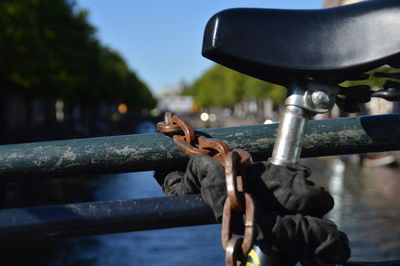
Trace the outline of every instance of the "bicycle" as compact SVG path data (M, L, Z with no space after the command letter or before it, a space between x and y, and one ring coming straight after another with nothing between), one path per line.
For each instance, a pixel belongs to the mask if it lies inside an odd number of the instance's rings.
M257 78L284 86L289 90L284 106L273 152L270 162L275 165L283 166L290 169L303 168L297 163L300 157L302 142L307 125L307 121L317 114L322 114L331 110L335 103L343 110L353 112L358 109L359 104L369 101L371 97L380 97L391 101L400 100L400 87L397 82L390 81L386 83L384 89L376 91L367 86L341 87L340 83L350 80L362 80L370 77L365 73L383 65L394 67L400 67L400 3L396 0L372 1L328 9L314 10L279 10L246 8L230 9L219 12L210 19L206 27L202 52L205 57L229 68ZM263 265L279 265L279 258L270 258L258 249ZM361 262L353 262L345 265L400 265L399 261L370 264ZM400 79L399 73L374 73L375 77Z

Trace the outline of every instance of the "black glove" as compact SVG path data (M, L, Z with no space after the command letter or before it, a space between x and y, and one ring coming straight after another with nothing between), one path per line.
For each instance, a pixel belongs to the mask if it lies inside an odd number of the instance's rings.
M179 171L174 171L170 172L166 171L156 171L154 175L155 178L159 184L162 188L165 195L167 196L171 196L182 195L181 189L182 183L183 178L185 173L184 170L177 170Z
M249 191L258 197L259 205L268 206L268 210L274 210L287 213L300 213L314 216L321 217L333 208L334 202L330 194L321 187L316 187L311 181L307 180L309 175L307 171L295 170L291 170L284 167L274 165L268 162L259 162L253 164L246 168L244 173L248 186ZM180 170L169 173L161 172L156 172L155 177L162 187L166 195L177 195L201 193L204 200L209 204L219 221L222 215L223 207L226 196L226 188L224 168L209 156L205 154L200 154L191 158L188 164L185 172Z
M260 204L268 206L268 208L287 213L301 213L305 215L309 215L321 217L332 209L334 205L334 201L331 195L322 188L314 185L314 183L308 180L309 175L309 171L305 170L293 170L283 166L278 166L274 165L269 162L257 162L245 169L245 178L249 185L249 190L254 194L260 195Z
M307 258L308 262L312 258L312 265L318 265L322 262L335 263L342 263L350 257L350 251L346 235L338 231L334 223L330 221L308 216L302 216L309 214L321 217L333 207L333 199L330 194L321 188L315 187L313 183L307 180L308 175L306 171L292 170L265 162L258 162L245 169L245 174L248 188L253 195L257 211L256 216L256 230L257 240L265 244L267 250L277 251L282 254L298 258ZM185 173L178 171L172 172L166 175L158 173L157 177L167 195L177 195L201 193L203 199L212 209L217 220L221 221L226 194L226 187L224 169L221 165L207 155L202 154L192 157L187 166ZM293 216L287 213L301 213Z
M262 212L257 214L257 243L263 242L265 246L264 249L284 255L306 261L310 265L342 264L346 262L350 256L350 250L347 236L342 232L337 230L336 225L331 221L315 217L305 216L300 214L283 216L277 215L273 212Z
M227 195L226 190L225 175L225 171L223 167L209 156L205 154L199 154L191 158L186 168L186 172L176 171L170 173L162 172L156 172L155 177L162 187L165 195L173 195L196 194L201 193L202 198L212 209L217 221L222 221L223 209L224 203Z
M264 249L306 261L303 265L313 265L340 264L345 262L350 256L350 250L347 237L344 233L338 231L336 225L331 221L318 218L330 211L334 205L334 201L331 195L321 187L316 187L313 182L308 180L310 170L296 170L274 165L269 162L258 162L246 168L245 175L254 198L257 211L256 216L256 226L257 242L265 245ZM318 216L313 217L304 215Z

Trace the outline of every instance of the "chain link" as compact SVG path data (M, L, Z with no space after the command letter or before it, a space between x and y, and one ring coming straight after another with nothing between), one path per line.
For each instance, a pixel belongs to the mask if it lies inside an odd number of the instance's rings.
M249 251L250 251L254 241L255 209L253 198L246 190L246 184L242 174L242 170L251 163L251 156L246 150L236 149L230 151L228 145L223 141L196 135L192 127L187 121L180 117L169 112L165 112L164 121L157 123L157 129L161 132L169 134L173 134L173 139L177 145L177 147L190 157L201 153L208 154L225 168L226 183L228 196L224 205L221 235L221 241L226 253L225 256L225 262L227 266L240 265L244 265ZM244 221L244 237L233 237L233 220L238 218Z

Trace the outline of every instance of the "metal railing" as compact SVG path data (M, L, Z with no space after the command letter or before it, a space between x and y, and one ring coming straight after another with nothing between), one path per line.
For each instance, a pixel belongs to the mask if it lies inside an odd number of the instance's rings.
M216 223L212 210L203 201L199 195L189 195L185 196L153 198L134 200L104 201L23 208L9 209L0 210L0 245L8 245L12 243L38 241L71 237L144 230L208 224Z
M176 146L172 139L161 133L79 139L7 145L0 146L0 181L7 181L80 175L85 174L102 174L167 169L177 168L186 162L187 158ZM316 157L334 155L400 150L400 115L396 114L389 115L369 116L333 119L309 121L302 151L302 157ZM251 153L254 160L265 160L271 155L276 134L277 124L238 127L207 129L198 132L227 142L230 149L237 148L244 149Z
M210 208L196 195L175 197L83 203L0 210L0 238L6 243L22 241L33 241L56 238L174 227L216 223ZM182 166L187 160L186 156L178 149L171 138L160 133L134 135L21 144L0 146L0 178L3 182L41 178L62 177L86 174L99 174L136 171L170 169ZM400 115L369 116L310 121L304 141L302 157L311 157L396 150L400 150ZM250 152L255 160L266 160L271 154L277 128L277 124L227 128L205 129L199 133L226 141L231 148L242 148Z

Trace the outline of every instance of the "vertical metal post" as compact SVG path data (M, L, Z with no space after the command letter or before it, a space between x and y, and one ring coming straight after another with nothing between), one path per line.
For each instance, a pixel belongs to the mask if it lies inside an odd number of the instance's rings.
M324 90L318 89L318 84L316 89L307 89L297 84L292 84L289 88L289 96L285 101L283 114L282 114L271 159L271 162L276 165L285 165L285 166L297 168L297 163L300 157L302 144L306 129L308 120L318 113L325 113L334 105L333 96L334 92L328 90L330 89L325 86Z
M327 112L333 105L333 92L329 91L309 89L308 90L296 84L292 84L289 88L289 96L286 100L284 106L284 110L282 114L273 150L272 156L270 160L272 164L285 166L291 168L302 168L297 164L300 157L303 139L305 134L308 120L316 114ZM262 265L274 266L283 265L293 266L297 264L297 259L288 257L278 254L267 254L260 246L255 246L254 249L257 255L263 263Z
M300 157L301 152L301 148L307 124L308 116L307 111L297 106L287 105L282 115L271 159L271 162L276 165L282 165L295 166L298 161Z

